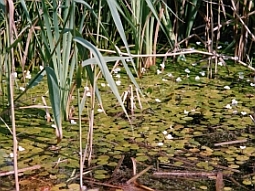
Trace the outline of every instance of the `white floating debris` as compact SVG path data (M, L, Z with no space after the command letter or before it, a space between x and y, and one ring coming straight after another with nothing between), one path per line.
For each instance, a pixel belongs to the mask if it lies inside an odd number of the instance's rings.
M189 114L189 111L185 110L184 109L184 114L187 115Z
M121 77L119 73L118 75L117 73L116 78L120 78Z
M104 112L103 111L103 109L100 109L100 108L96 110L100 113Z
M25 78L30 79L31 79L31 75L29 69L28 71L24 71L26 74Z
M201 45L201 42L199 41L196 42L197 45Z
M166 137L166 139L171 140L169 139L173 139L173 136L170 134L169 133Z
M116 85L120 86L121 85L121 81L119 79L117 82L116 80Z
M44 67L40 65L39 67L40 71L44 69Z
M247 114L247 112L243 111L241 111L241 113L243 116Z
M231 105L229 104L228 104L224 107L227 109L232 109Z
M113 71L115 74L121 71L121 68L118 67L113 70Z
M222 49L222 46L218 46L217 49Z
M89 87L85 86L84 89L85 91L89 91L91 89Z
M230 87L228 86L224 86L224 89L229 90L230 90Z
M126 62L131 62L132 60L132 58L128 58L127 57Z
M162 135L167 135L168 133L166 130L162 132L164 134Z
M165 81L169 81L167 79L163 78L162 81L167 82Z
M105 83L101 83L101 86L104 87L107 85Z
M242 72L238 72L239 77L238 75L239 79L244 79L244 73Z
M181 82L182 80L179 76L176 80L176 82Z
M147 70L143 67L142 66L141 73L145 73L146 71Z
M197 75L195 78L196 81L199 81L200 79L199 75L198 77Z
M202 72L199 72L201 76L205 76L205 71L200 71Z
M246 147L247 146L240 146L240 149L244 150Z
M222 62L218 62L219 67L220 66L223 66L223 63Z
M160 65L161 69L164 70L165 66L165 64L163 63L161 64Z
M25 88L23 87L18 88L22 91L25 91Z
M21 152L25 150L26 149L21 146L18 146L18 151L22 151Z
M77 124L77 122L76 121L72 119L71 121L70 119L70 123L73 125Z
M255 87L255 83L250 83L250 86Z
M159 103L160 101L161 103L161 100L157 98L154 100Z
M235 99L232 99L232 106L236 106L238 103L239 102Z
M162 146L165 145L161 142L157 143L158 146Z
M9 158L12 158L14 157L14 154L12 153L11 152L9 156L11 157Z
M89 90L87 93L86 91L86 96L89 97L91 97L91 92Z
M187 67L185 70L186 73L190 73L190 71Z
M171 78L173 77L172 73L168 73L167 76Z
M12 77L17 78L17 72L14 72L10 75L12 75Z
M56 129L58 127L54 124L53 124L50 126Z
M233 114L237 114L238 112L239 111L235 110L234 109Z
M162 73L158 68L157 71L157 75L161 74Z

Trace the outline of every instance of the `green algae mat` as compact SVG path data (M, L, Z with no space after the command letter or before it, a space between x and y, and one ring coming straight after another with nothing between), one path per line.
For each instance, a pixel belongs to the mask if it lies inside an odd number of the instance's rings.
M135 114L131 117L132 127L126 118L120 115L121 110L105 82L101 81L99 86L107 116L103 113L100 107L96 108L95 113L93 152L91 166L85 169L84 184L91 188L97 187L102 189L102 185L90 182L105 183L116 185L121 185L133 176L131 158L135 158L139 172L148 165L152 165L152 169L139 178L140 183L156 190L215 190L216 176L202 178L201 173L215 173L222 172L224 179L223 190L252 190L255 183L254 161L255 155L255 126L251 118L254 113L255 103L254 89L255 83L248 70L233 64L227 67L220 66L218 75L213 79L207 79L207 70L200 66L184 63L180 66L177 64L167 63L165 71L148 71L138 82L144 95L140 97L143 108L139 109L138 99L135 95ZM73 98L74 111L72 123L64 122L64 138L57 146L51 122L47 123L45 119L45 111L41 109L16 109L16 120L19 149L18 162L19 169L41 165L38 169L28 170L20 173L21 190L79 190L77 174L79 173L79 133L75 118L77 114L77 106ZM11 134L5 124L1 122L0 131L0 173L4 174L13 170L12 164L12 139ZM41 96L46 96L47 102L47 87L43 85L29 90L19 103L22 106L42 103ZM126 91L130 85L121 67L119 73L112 76L118 83L120 92ZM156 178L154 172L173 172L200 173L195 177L186 177L170 176L163 178ZM5 190L11 190L14 184L12 175L0 177L0 189ZM83 124L84 147L85 147L88 128L88 122L84 119ZM7 112L3 112L2 118L8 124L10 119ZM85 108L83 118L87 117ZM124 155L124 160L118 165ZM113 173L118 166L118 172Z

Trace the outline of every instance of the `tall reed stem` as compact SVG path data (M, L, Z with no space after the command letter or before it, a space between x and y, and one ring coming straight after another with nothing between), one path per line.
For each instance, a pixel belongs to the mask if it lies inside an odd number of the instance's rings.
M13 151L14 159L13 157L14 163L14 169L15 181L15 185L16 191L19 191L19 184L18 173L17 154L17 144L16 131L15 120L14 101L14 94L13 87L15 75L14 77L15 68L15 65L14 52L12 47L10 53L9 59L10 57L9 64L9 92L10 100L9 98L11 110L11 120L13 136ZM13 35L14 15L14 5L12 0L10 0L6 2L8 2L9 14L8 22L9 30L9 45L12 45L14 40L13 39Z

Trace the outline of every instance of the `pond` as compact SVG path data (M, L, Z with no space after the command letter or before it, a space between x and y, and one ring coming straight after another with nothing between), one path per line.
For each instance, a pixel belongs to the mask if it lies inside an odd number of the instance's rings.
M255 178L254 165L255 148L254 139L255 126L250 116L254 113L254 82L248 70L233 63L229 64L228 68L219 65L219 74L213 79L207 79L207 70L202 64L192 65L192 62L179 64L173 63L169 60L164 71L160 72L155 70L148 71L138 82L144 95L140 97L143 108L139 109L137 96L135 96L136 108L132 117L132 128L129 122L121 113L121 109L103 80L98 83L107 115L101 112L99 106L95 110L95 115L92 162L90 167L84 169L84 184L91 188L99 188L103 190L144 190L148 188L158 190L214 190L224 182L224 190L230 190L237 191L254 189ZM79 190L79 178L75 176L79 175L79 134L78 125L74 123L64 122L64 136L63 141L56 145L55 133L52 127L53 122L47 123L45 119L45 111L41 109L16 109L16 122L19 147L18 168L37 167L39 168L22 172L20 176L21 190ZM0 130L0 174L13 170L11 152L12 154L12 137L5 124L1 123ZM41 96L45 96L48 103L47 88L42 84L29 91L17 104L22 106L42 103ZM113 74L114 79L121 81L118 86L121 93L128 90L130 84L122 68L118 74ZM14 186L13 175L0 177L0 190L11 190ZM138 173L150 166L150 169L140 176L133 186L125 183L133 177L133 168L132 157L136 164ZM85 109L82 123L83 127L84 147L85 147L88 128L87 115L89 108L89 103ZM6 110L1 117L9 124L9 114ZM74 98L74 119L77 115L77 105ZM219 180L221 174L223 178L223 182Z

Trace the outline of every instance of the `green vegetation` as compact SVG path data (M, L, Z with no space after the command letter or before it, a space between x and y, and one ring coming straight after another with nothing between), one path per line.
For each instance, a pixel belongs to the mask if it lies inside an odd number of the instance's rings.
M44 179L50 178L48 186L57 190L66 189L84 190L88 174L101 181L114 180L116 171L121 169L122 164L126 169L127 190L136 185L134 179L129 180L136 172L128 172L131 168L136 169L133 158L133 167L125 163L133 157L139 162L154 166L159 171L169 166L176 170L211 172L222 172L225 179L229 178L232 183L238 183L235 188L226 183L225 188L236 190L251 189L254 182L253 171L249 169L255 153L254 134L252 123L254 88L253 66L254 38L253 32L254 24L254 1L201 1L197 0L183 1L154 0L137 1L102 0L96 1L71 0L59 1L0 1L0 66L1 93L0 160L0 172L14 170L15 184L0 182L6 190L15 185L17 190L35 189L24 187L32 175ZM195 188L223 190L219 173L215 182L208 180L192 184ZM40 164L45 170L25 171L19 182L18 170ZM152 172L142 175L152 167L148 167L140 176L149 187L153 187L150 182ZM173 185L165 186L158 180L158 189L169 190L177 188ZM191 183L185 184L179 183L180 190ZM52 137L55 132L56 140Z

